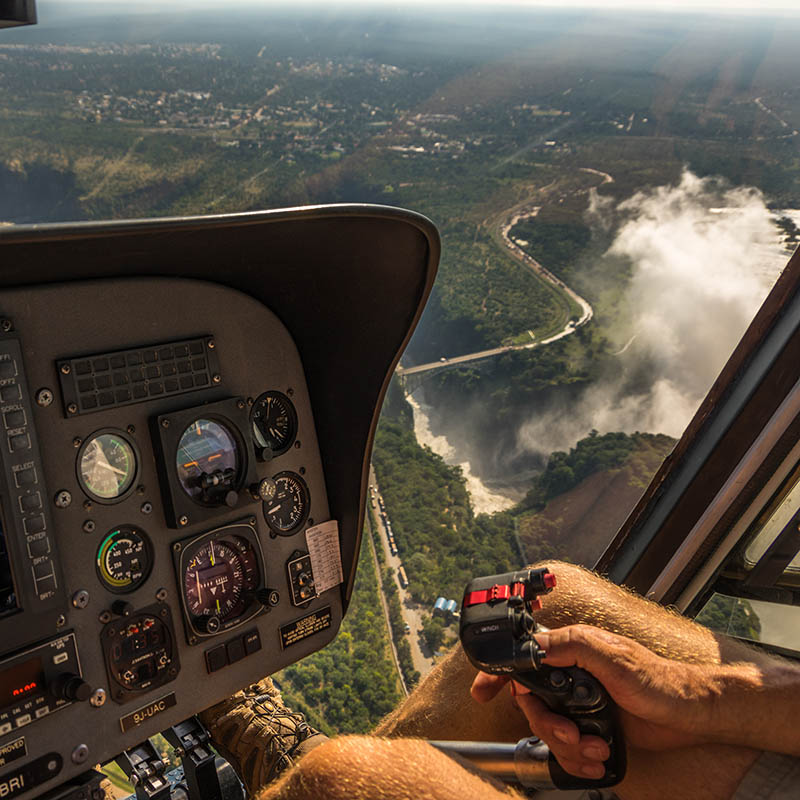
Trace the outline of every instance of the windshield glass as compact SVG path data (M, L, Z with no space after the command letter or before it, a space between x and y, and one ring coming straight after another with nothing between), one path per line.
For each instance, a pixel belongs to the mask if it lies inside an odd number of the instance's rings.
M798 522L795 518L800 507L800 483L794 483L773 510L766 515L767 519L757 526L757 531L744 551L744 560L746 568L753 568L767 552L767 551L786 530L791 523L793 535L797 528ZM791 559L785 568L789 571L796 572L800 569L800 553ZM794 541L787 541L782 550L790 549L784 558L784 564L795 548L796 536Z
M333 202L366 202L405 207L428 215L442 232L442 259L433 294L387 395L373 453L368 524L353 608L346 624L359 631L357 649L340 638L322 654L288 670L283 680L314 721L333 730L367 730L455 637L455 605L467 580L552 556L593 565L685 428L800 239L800 49L800 21L793 4L710 4L702 13L632 2L551 8L532 3L361 4L154 2L39 0L39 25L0 32L0 225L209 214ZM372 610L384 594L391 633ZM397 668L387 659L392 635Z

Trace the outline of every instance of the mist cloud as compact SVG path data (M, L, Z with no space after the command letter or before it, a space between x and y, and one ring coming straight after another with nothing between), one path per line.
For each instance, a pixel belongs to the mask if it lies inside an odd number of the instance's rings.
M663 433L680 436L788 259L761 191L751 188L732 188L719 179L701 178L685 170L678 184L646 190L617 205L595 195L586 216L591 224L605 227L615 223L618 231L608 255L628 258L634 267L621 312L631 318L630 328L620 332L618 373L595 384L582 395L575 406L548 409L534 415L519 431L520 450L545 454L557 449L568 449L591 430Z

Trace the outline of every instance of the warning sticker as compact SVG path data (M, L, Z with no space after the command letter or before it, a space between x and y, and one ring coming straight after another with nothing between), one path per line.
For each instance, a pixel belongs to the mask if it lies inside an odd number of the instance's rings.
M4 745L0 745L0 768L11 762L26 755L27 751L24 736Z
M331 607L327 606L312 613L300 619L280 627L281 642L284 649L302 640L331 626L332 622Z
M343 582L343 574L339 541L338 521L331 520L306 529L306 541L310 557L316 590L319 595Z

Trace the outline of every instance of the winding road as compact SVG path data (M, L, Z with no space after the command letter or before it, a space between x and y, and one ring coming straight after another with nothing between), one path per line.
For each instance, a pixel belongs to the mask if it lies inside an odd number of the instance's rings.
M523 250L510 236L511 229L520 222L537 216L541 206L529 204L521 206L517 205L507 211L505 220L499 228L503 243L513 257L542 280L550 284L567 296L582 309L578 320L569 319L561 330L545 339L524 344L502 346L450 358L442 358L438 361L406 368L398 366L395 372L400 376L418 374L445 367L490 358L514 350L530 350L552 343L572 334L591 319L594 313L591 305L539 262ZM607 173L591 168L583 167L581 171L602 177L601 186L614 181L613 177Z

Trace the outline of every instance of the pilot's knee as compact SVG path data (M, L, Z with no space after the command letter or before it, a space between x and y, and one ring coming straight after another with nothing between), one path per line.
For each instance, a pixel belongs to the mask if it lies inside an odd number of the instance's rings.
M354 785L362 781L370 761L368 752L374 745L375 741L369 737L353 736L342 736L330 740L314 748L301 759L289 777L290 788L298 791L290 791L289 796L295 796L324 798L331 800L345 800L352 797Z
M603 584L607 581L595 573L579 565L558 560L553 559L536 562L528 568L535 569L546 568L556 576L556 585L551 597L557 597L565 596L593 584Z
M609 581L581 566L557 560L546 560L531 565L533 569L548 568L556 577L556 584L553 590L541 598L543 606L542 612L538 618L542 624L553 627L586 621L586 613L587 603L591 604L591 600L604 596Z

